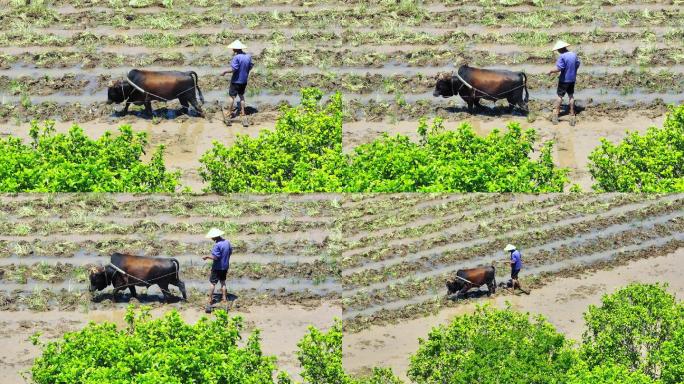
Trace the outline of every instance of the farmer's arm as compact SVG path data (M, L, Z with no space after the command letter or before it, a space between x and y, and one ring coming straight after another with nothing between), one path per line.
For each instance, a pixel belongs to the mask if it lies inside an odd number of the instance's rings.
M221 76L225 76L226 74L231 73L239 68L239 64L236 57L235 57L231 60L231 64L230 68L222 72Z
M203 260L218 260L220 256L218 245L214 245L213 249L212 247L211 255L203 257Z
M554 68L547 73L550 74L561 72L565 67L565 62L564 62L562 57L559 57Z

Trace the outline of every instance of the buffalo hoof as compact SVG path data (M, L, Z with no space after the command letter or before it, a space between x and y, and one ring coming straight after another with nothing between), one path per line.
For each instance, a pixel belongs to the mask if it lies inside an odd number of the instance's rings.
M212 308L211 305L207 305L205 308L205 313L210 314L212 312Z

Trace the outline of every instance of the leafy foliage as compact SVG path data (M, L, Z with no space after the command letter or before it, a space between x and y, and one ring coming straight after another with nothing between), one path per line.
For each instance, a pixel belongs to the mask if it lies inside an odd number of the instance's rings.
M424 118L418 128L422 138L420 143L414 143L407 136L383 137L358 147L349 155L342 155L342 100L339 94L334 95L326 106L319 105L323 94L318 89L303 89L302 94L302 106L284 109L274 131L262 131L258 137L240 136L235 144L228 147L215 141L213 148L202 156L200 174L209 185L207 190L213 192L399 192L422 191L457 192L561 192L568 181L568 170L555 168L551 157L552 143L548 142L543 145L538 161L530 158L536 138L534 130L522 131L521 126L512 122L504 135L497 130L484 137L477 136L469 125L463 124L455 131L445 131L441 119L435 119L430 130Z
M639 371L632 372L626 367L622 365L610 364L604 364L596 366L590 369L585 363L579 362L569 373L566 383L570 384L654 384L659 383L650 377Z
M309 333L298 344L299 349L298 358L302 367L302 376L308 383L317 384L401 384L400 380L394 376L390 369L374 368L370 377L362 378L355 378L345 373L342 363L342 341L343 337L342 324L339 320L328 332L322 332L313 327L309 327Z
M684 379L682 368L684 359L680 358L684 345L681 333L684 326L684 307L660 285L632 284L609 295L605 295L600 306L590 306L584 317L587 327L583 336L582 357L591 366L597 366L605 363L623 365L631 371L640 371L654 379L658 379L663 371L664 383L677 383Z
M163 160L164 147L160 146L154 153L149 164L144 164L141 160L147 141L145 132L134 133L129 125L124 125L119 128L120 134L115 136L106 131L97 141L87 137L79 126L73 125L67 134L55 134L54 122L47 121L42 128L34 120L30 134L33 142L28 146L20 139L12 136L0 140L0 191L5 192L173 192L177 187L180 176L180 172L167 172Z
M236 192L306 192L339 190L341 184L338 174L342 160L341 146L342 140L342 99L339 93L332 96L329 102L323 107L320 102L324 93L314 88L302 89L302 101L300 106L283 109L273 131L263 130L256 139L245 135L240 135L234 145L227 147L215 141L213 148L202 156L200 174L205 182L209 182L208 191L221 193Z
M419 350L412 356L408 374L411 379L418 383L560 383L568 370L574 365L576 355L563 335L557 332L553 326L541 317L530 320L528 315L516 312L508 308L503 310L493 309L487 306L477 307L475 314L459 316L450 325L434 328L429 334L427 340L421 339Z
M684 105L676 107L670 106L666 119L662 128L650 127L645 134L641 135L637 132L630 132L620 144L614 144L605 139L601 139L601 145L592 152L589 157L590 162L589 167L592 176L597 182L592 186L596 191L605 192L684 192Z
M421 120L418 131L421 136L421 144L412 143L406 136L384 137L356 148L350 159L349 181L345 183L348 192L523 192L528 193L551 192L561 192L567 182L568 169L555 169L551 156L552 142L545 142L538 161L529 159L537 136L534 130L523 131L518 123L509 123L507 132L503 134L497 129L485 137L478 136L466 122L453 131L445 131L441 119L436 118L429 130L425 119Z
M128 328L118 331L113 323L90 324L80 331L66 334L63 341L51 342L44 346L43 355L35 360L32 370L33 379L37 383L86 383L90 384L111 383L120 384L127 383L146 384L169 383L272 383L275 369L275 358L264 356L261 350L258 330L250 335L242 348L238 346L244 321L239 317L229 318L225 311L217 311L214 320L203 318L193 325L186 324L175 310L169 312L161 318L152 320L147 307L136 314L130 306L126 316Z

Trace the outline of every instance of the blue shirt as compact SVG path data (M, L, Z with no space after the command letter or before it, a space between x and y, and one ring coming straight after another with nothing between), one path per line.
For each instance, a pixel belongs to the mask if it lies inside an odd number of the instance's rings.
M514 250L511 254L511 261L515 263L513 264L512 262L512 269L515 270L520 270L522 267L522 261L520 252L518 250Z
M569 52L562 53L557 60L556 67L561 70L559 80L561 82L572 83L576 81L577 70L580 66L580 61L576 54L576 53L568 51Z
M233 56L231 63L231 68L233 69L231 83L240 84L247 84L248 78L249 73L253 66L252 60L250 55L245 53L240 53Z
M232 253L232 246L228 240L223 239L217 242L216 242L212 249L211 253L214 258L212 266L212 270L228 270L230 257Z

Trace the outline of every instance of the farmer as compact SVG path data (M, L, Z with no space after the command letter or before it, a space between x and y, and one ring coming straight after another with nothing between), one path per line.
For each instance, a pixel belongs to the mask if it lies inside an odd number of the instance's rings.
M557 60L555 68L549 71L548 74L560 73L557 89L557 98L554 107L552 119L553 125L558 124L558 118L563 97L567 92L569 99L569 106L571 118L570 125L574 126L576 121L575 116L574 93L577 71L580 66L580 61L576 53L569 51L567 48L570 44L559 40L555 45L552 50L557 51L560 55Z
M206 309L207 314L211 312L212 301L216 283L220 281L221 287L222 301L227 301L227 292L225 283L227 272L229 268L229 263L232 252L232 247L229 241L223 238L224 232L217 228L211 228L205 238L212 239L215 243L211 251L211 255L202 257L205 260L213 260L210 277L210 286L208 303Z
M512 285L513 289L519 288L523 293L529 294L529 291L525 291L521 286L518 280L518 276L520 271L522 267L522 263L521 254L513 244L509 244L505 247L505 251L510 252L511 278Z
M232 72L232 76L229 91L230 108L228 109L229 117L224 109L223 114L224 122L227 126L231 125L230 119L234 118L233 109L236 95L240 97L240 114L243 126L247 127L248 123L245 117L245 105L246 103L244 95L248 80L249 73L253 66L251 56L243 51L246 47L241 41L235 40L227 47L233 50L234 55L231 61L231 68L221 73L221 77Z

